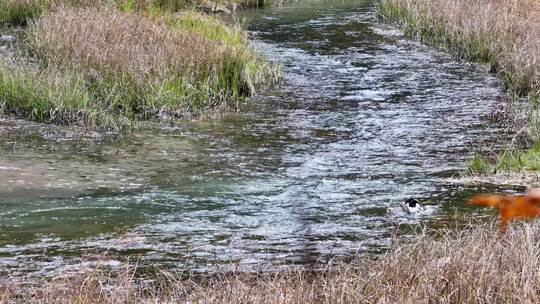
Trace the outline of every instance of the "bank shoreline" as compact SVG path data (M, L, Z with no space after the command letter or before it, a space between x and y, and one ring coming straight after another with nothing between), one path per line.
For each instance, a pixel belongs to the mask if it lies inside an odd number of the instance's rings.
M538 143L540 139L540 113L538 109L540 94L540 4L532 0L493 1L407 0L381 0L377 10L379 18L384 22L394 24L403 29L405 35L426 44L442 48L460 59L477 62L487 65L489 70L497 75L501 80L508 93L506 122L520 140L508 142L505 149L494 154L489 151L479 152L469 161L467 173L471 175L484 176L506 172L518 175L524 171L536 171L540 169L540 149Z

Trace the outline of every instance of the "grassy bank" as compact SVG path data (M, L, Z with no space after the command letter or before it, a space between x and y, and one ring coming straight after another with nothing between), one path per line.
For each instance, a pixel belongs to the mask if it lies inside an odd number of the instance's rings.
M0 64L0 107L3 111L39 121L66 124L77 124L108 128L119 128L138 119L171 118L207 112L254 93L258 89L275 81L277 77L275 68L248 48L246 39L241 28L228 25L213 17L189 11L174 15L160 12L148 15L121 12L115 9L98 6L83 8L57 7L54 11L44 14L27 28L29 56L38 60L40 69L25 68L25 64Z
M446 49L458 57L487 64L492 72L496 73L501 79L513 98L512 102L521 103L520 98L525 97L531 105L523 107L519 116L526 116L526 132L529 141L535 142L540 139L538 132L538 104L540 93L540 4L534 0L489 1L479 0L381 0L378 13L383 20L397 24L404 29L406 35L416 38L428 44L435 45ZM539 168L540 164L534 160L540 158L535 148L529 151L517 151L512 148L496 158L476 157L469 165L469 171L473 173L487 173L495 170L509 170L513 171L525 169L529 170Z
M167 303L413 303L535 303L540 295L540 258L540 223L512 226L503 237L498 237L496 225L472 226L465 230L431 233L421 232L408 243L395 242L387 253L374 259L362 257L353 263L345 264L323 265L319 271L295 270L272 273L232 273L195 279L177 278L165 272L159 272L158 280L142 282L130 271L111 273L97 272L74 279L62 279L54 280L31 289L24 289L15 285L5 287L0 293L0 301L7 303Z

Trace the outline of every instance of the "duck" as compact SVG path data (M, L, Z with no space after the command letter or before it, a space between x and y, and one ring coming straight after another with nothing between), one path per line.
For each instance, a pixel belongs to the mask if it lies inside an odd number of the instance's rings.
M416 214L421 213L426 209L420 204L419 200L411 197L412 198L407 199L403 204L402 202L402 210L407 213L410 214Z

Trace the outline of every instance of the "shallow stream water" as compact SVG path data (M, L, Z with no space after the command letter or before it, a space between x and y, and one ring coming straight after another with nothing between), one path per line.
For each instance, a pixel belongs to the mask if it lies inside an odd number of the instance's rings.
M100 134L90 134L94 141L81 141L67 128L44 126L4 117L0 121L0 272L9 276L57 275L91 266L95 259L113 267L128 254L138 258L141 264L157 264L167 267L205 271L233 263L250 267L280 267L284 265L303 265L360 252L377 252L385 247L399 225L451 223L457 214L470 211L463 203L472 193L486 191L491 186L467 186L453 183L450 178L463 171L475 146L496 144L502 130L488 119L494 106L503 94L496 79L478 66L456 61L447 54L405 39L400 32L377 21L373 4L369 1L307 1L245 13L255 46L271 60L282 64L284 80L282 85L242 105L240 113L228 113L219 118L182 123L178 126L142 131L113 142L99 140ZM412 195L431 207L421 216L410 216L399 211L398 204Z

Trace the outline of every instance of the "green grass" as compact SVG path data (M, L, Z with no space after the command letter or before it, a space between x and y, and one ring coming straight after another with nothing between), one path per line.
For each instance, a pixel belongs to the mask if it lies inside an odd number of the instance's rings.
M183 0L115 0L115 3L118 8L124 12L141 12L150 13L155 12L159 13L164 12L175 12L190 8L195 8L195 2L188 0L187 1Z
M493 159L489 159L479 154L475 155L467 164L467 170L469 174L495 174L501 172L511 172L534 171L540 171L540 142L536 142L530 149L521 149L505 151L498 155Z
M0 25L5 24L19 26L25 26L29 21L38 17L43 13L59 5L66 5L78 7L84 7L100 5L114 6L124 12L128 12L159 13L164 12L173 13L186 10L202 9L202 5L206 0L0 0ZM239 8L246 9L266 6L272 3L281 1L259 0L215 0L211 2L218 3L226 7L233 11Z
M0 109L24 118L44 122L62 124L77 124L84 121L86 125L96 127L113 128L118 125L119 117L115 118L109 116L103 111L93 106L92 97L89 93L81 76L73 74L66 74L48 70L37 73L19 66L9 66L0 62Z
M38 17L43 13L51 10L51 8L61 5L79 6L92 6L111 3L108 0L0 0L0 25L5 24L3 25L25 26L32 20Z
M488 160L485 159L481 154L477 153L476 153L474 157L470 160L468 161L467 166L467 173L470 174L486 174L490 170L490 166Z

